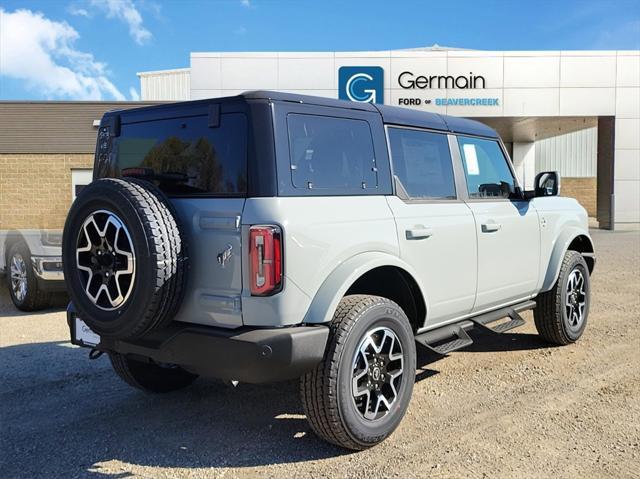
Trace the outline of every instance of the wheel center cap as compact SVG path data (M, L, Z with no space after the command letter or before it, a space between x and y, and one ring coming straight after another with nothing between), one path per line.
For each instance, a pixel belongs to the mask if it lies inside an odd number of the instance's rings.
M97 255L98 262L101 266L106 267L111 267L113 263L113 257L109 254L104 253L98 256Z
M380 379L381 373L380 369L379 367L375 367L372 372L372 376L375 381L377 381Z

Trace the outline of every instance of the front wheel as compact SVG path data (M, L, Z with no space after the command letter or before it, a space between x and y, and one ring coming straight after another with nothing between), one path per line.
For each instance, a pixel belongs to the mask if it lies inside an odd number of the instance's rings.
M301 378L301 395L304 411L313 430L322 439L347 449L362 450L380 443L394 431L404 416L410 400L415 378L416 355L413 331L403 310L393 301L381 297L365 295L351 295L341 300L330 326L330 334L324 359L315 369Z
M565 345L575 342L582 336L587 324L590 302L590 279L588 267L582 255L578 252L569 250L565 254L556 283L552 289L539 295L537 299L537 305L534 311L534 316L536 328L541 337L554 344Z

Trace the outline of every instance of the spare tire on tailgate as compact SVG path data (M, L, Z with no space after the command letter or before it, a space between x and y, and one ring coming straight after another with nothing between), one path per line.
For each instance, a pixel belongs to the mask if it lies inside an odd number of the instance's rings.
M72 205L65 224L63 236L63 267L68 290L78 315L93 330L100 335L116 339L130 339L166 325L176 313L182 299L186 278L186 244L175 212L167 197L153 183L135 179L100 179L85 187Z

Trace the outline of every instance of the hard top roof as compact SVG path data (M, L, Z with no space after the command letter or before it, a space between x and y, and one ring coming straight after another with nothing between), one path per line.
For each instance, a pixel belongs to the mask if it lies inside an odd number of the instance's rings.
M373 112L380 112L384 123L405 126L422 128L466 134L497 138L498 134L491 128L484 124L474 120L399 107L341 100L330 98L263 90L256 91L248 91L236 96L198 100L185 102L160 104L155 106L110 113L122 113L126 117L137 117L135 121L141 121L142 111L151 113L152 111L158 115L163 113L170 114L188 106L198 110L206 111L203 107L216 103L225 103L250 100L262 100L290 102L313 105Z

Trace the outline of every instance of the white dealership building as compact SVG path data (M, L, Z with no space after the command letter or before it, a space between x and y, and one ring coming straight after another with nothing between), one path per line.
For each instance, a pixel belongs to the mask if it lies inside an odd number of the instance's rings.
M561 172L563 194L576 197L603 228L640 229L640 51L476 51L433 46L427 48L366 52L191 52L189 68L139 73L143 101L198 99L233 95L248 90L275 90L397 105L445 114L475 118L497 129L511 153L521 180L529 187L537 171L555 169Z

